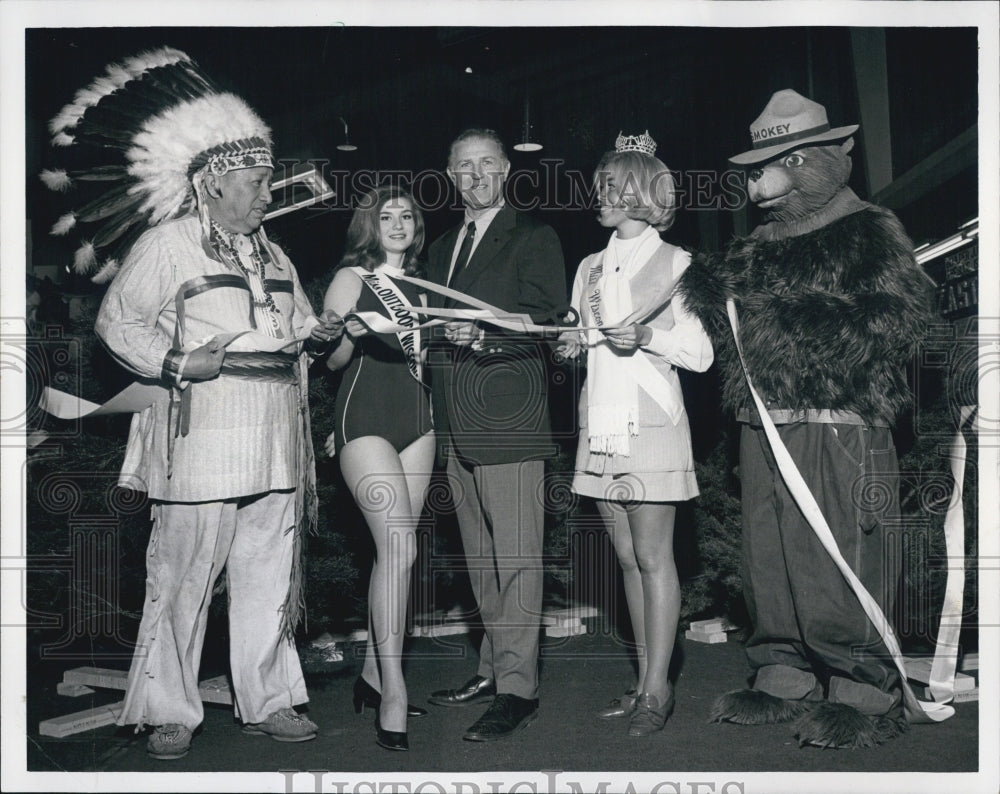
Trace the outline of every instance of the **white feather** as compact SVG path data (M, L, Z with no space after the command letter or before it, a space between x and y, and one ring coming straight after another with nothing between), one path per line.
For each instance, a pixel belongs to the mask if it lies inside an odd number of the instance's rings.
M223 92L181 102L149 119L133 140L133 145L126 153L129 174L137 179L146 197L139 211L152 211L151 224L155 225L178 211L191 192L191 185L187 173L189 164L199 154L222 143L252 137L260 137L270 145L271 133L266 124L240 97Z
M77 91L72 103L65 106L50 123L50 131L54 134L76 125L87 109L94 106L104 97L120 89L129 81L138 77L148 69L183 61L191 61L187 55L171 48L162 48L127 60L122 64L112 64L107 67L104 74L94 79L91 84Z
M96 263L96 251L94 245L89 241L85 241L77 250L74 255L74 270L79 274L84 274L90 271Z
M107 261L95 275L91 279L92 283L103 284L111 280L118 272L120 268L119 263L115 258Z
M86 109L95 105L105 96L105 92L101 90L99 83L100 77L95 82L88 86L79 90L74 98L74 105L82 107Z
M168 47L158 49L142 53L127 59L122 63L123 67L135 77L150 69L164 66L179 62L190 62L189 56L178 50Z
M102 97L112 93L120 87L115 81L108 76L104 75L95 79L92 85L92 89Z
M69 146L73 144L75 139L74 137L64 132L60 132L54 136L51 143L56 146Z
M54 169L56 170L45 169L40 173L40 177L44 184L50 189L55 191L64 192L72 186L72 180L64 169Z
M76 104L68 104L62 108L58 114L50 121L49 126L50 133L54 135L59 132L69 127L75 126L85 109L84 107Z
M70 212L60 217L51 229L50 234L57 236L62 236L68 233L76 224L76 217L74 213Z
M121 87L133 77L121 64L113 63L108 66L106 71L109 79L112 80L117 87Z

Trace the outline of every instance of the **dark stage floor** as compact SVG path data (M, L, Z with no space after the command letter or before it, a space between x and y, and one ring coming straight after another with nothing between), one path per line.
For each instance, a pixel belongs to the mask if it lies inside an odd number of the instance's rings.
M38 693L29 709L28 768L35 771L106 772L235 772L272 773L259 779L261 789L334 791L336 774L397 774L414 784L427 772L428 791L442 790L436 781L442 773L531 772L551 790L573 791L571 772L615 772L590 780L634 780L633 791L649 790L649 781L672 781L660 791L678 790L673 784L688 780L679 770L704 772L721 783L706 791L722 791L725 781L740 782L746 773L778 772L949 773L978 771L978 702L957 703L955 716L942 724L913 727L907 734L876 750L840 751L799 748L787 725L749 727L705 722L714 696L742 684L748 672L739 642L710 645L680 639L676 709L663 732L639 739L626 736L626 721L601 721L593 715L631 681L630 661L623 646L592 623L589 634L544 641L540 717L525 730L506 740L484 744L462 741L462 732L481 714L482 706L447 709L428 705L429 715L409 720L410 752L387 752L374 744L373 711L357 717L351 707L351 685L361 659L349 659L330 672L306 674L311 698L307 712L320 726L319 738L302 744L286 744L243 734L227 706L206 705L204 723L187 757L173 762L155 761L145 753L145 737L111 726L59 739L38 735L38 720L118 700L122 693L104 690L79 698L58 697L54 692ZM461 684L475 671L475 655L467 635L413 639L406 670L411 702L422 704L433 689ZM276 772L330 770L320 785ZM543 770L564 770L558 778L537 777ZM745 791L769 789L747 784ZM684 782L679 790L690 791L690 782Z

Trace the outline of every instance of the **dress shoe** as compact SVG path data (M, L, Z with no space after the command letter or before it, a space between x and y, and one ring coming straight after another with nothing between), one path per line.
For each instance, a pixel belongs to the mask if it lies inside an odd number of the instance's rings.
M638 697L638 692L634 689L629 689L620 698L616 698L611 701L608 706L598 712L598 716L603 719L607 719L627 717L631 716L635 710Z
M406 751L409 749L407 732L401 732L384 730L381 726L379 717L376 710L375 726L376 730L376 743L380 746L386 749L400 751Z
M672 689L661 706L656 697L648 693L643 693L638 697L635 710L631 718L628 734L632 736L644 736L662 730L667 719L673 711L675 699Z
M538 699L527 699L511 694L497 694L488 710L464 734L463 739L470 741L490 741L505 738L521 730L533 721L537 715L538 707Z
M370 685L364 678L360 676L354 681L353 692L353 706L356 714L362 714L365 706L377 710L381 703L381 694ZM428 711L420 707L407 704L407 717L417 717L426 715Z
M428 699L430 703L443 706L459 706L481 702L488 700L496 695L496 688L493 680L476 675L459 688L432 692Z

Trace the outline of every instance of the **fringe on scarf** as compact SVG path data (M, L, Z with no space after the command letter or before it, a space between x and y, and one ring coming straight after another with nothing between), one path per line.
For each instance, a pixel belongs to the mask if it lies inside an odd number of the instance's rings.
M590 452L600 454L630 456L629 438L638 436L636 428L638 423L637 415L630 407L618 405L602 405L588 407L588 427L590 447Z

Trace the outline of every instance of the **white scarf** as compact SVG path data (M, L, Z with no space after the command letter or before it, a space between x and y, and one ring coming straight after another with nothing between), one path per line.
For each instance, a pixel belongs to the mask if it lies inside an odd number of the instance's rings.
M588 424L590 452L630 456L629 438L637 436L638 414L638 384L628 361L635 356L644 356L639 350L630 355L613 347L599 330L587 331L588 350ZM630 280L653 255L661 244L659 234L651 225L628 245L622 246L613 234L603 254L592 264L584 294L584 309L590 318L583 324L609 327L645 318L631 318L634 312ZM627 250L620 254L621 247Z

